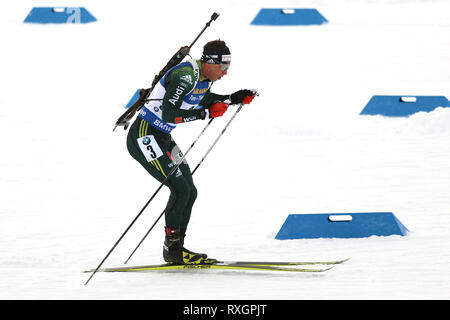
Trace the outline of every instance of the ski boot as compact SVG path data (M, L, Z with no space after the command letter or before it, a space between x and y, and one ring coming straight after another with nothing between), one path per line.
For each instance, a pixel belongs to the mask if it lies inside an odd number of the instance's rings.
M193 252L189 250L184 247L184 239L186 235L186 228L180 228L180 237L183 248L184 253L185 251L185 257L188 253L191 257L192 255L197 256L201 256L203 260L202 259L202 264L213 264L218 262L218 260L209 258L207 258L207 254L205 253L199 253Z
M207 255L203 253L196 253L184 248L185 229L183 234L180 230L175 230L165 227L166 235L163 248L163 256L164 260L168 263L175 264L208 264L213 263L213 259L207 259Z

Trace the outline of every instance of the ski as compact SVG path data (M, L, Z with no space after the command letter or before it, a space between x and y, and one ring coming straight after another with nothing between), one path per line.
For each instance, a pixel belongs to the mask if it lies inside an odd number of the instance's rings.
M323 272L330 270L333 266L327 268L321 269L312 269L296 268L282 267L270 266L248 265L219 264L182 264L178 265L170 264L163 264L159 265L151 265L135 266L127 267L107 268L99 269L98 272L132 272L153 271L176 270L201 270L212 269L235 270L260 271L267 271L290 272L308 272L312 273ZM94 270L83 271L86 272L93 272Z
M349 259L343 259L345 260L327 261L297 262L253 262L240 261L232 262L218 261L208 264L167 264L151 265L133 266L115 267L99 269L100 272L128 272L174 270L188 270L211 269L239 270L262 271L300 272L324 272L333 268L337 264L341 264ZM301 265L332 265L326 268L297 268L294 266L299 266ZM92 272L95 270L87 270L86 272Z

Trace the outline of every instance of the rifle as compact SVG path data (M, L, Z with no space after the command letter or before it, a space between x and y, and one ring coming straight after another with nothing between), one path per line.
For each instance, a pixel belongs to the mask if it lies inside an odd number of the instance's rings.
M210 26L211 22L216 20L219 15L219 13L214 12L210 19L202 30L197 36L192 43L188 46L184 46L179 49L168 62L164 68L155 76L150 88L144 89L140 89L139 93L139 97L137 101L131 106L119 117L114 126L113 131L115 130L117 126L123 126L125 131L127 129L131 120L134 116L144 105L148 101L148 98L158 82L164 75L168 70L182 62L184 58L188 55L190 50L195 43L207 28Z

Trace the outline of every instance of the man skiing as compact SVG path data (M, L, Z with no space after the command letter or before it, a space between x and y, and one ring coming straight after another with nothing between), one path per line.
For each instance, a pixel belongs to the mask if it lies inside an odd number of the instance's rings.
M169 263L180 264L197 264L208 263L214 260L208 259L206 254L193 252L184 247L184 241L193 205L197 196L197 190L193 182L191 171L186 161L182 162L174 174L168 175L183 156L170 134L177 124L198 120L210 119L222 116L230 104L247 104L251 102L256 93L250 90L240 90L229 95L221 95L210 92L211 84L226 75L231 62L231 53L224 41L217 40L206 43L200 60L190 60L180 63L169 70L156 85L147 101L140 111L138 116L130 128L127 138L127 147L130 154L155 178L161 182L166 181L165 185L171 190L165 213L165 239L163 249L164 260Z

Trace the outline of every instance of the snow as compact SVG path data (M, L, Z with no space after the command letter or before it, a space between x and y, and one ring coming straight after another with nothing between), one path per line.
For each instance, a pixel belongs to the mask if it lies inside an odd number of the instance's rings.
M370 299L450 299L449 253L450 243L450 108L439 108L429 113L420 112L405 119L358 115L372 95L450 95L450 5L449 1L352 1L216 1L167 1L158 3L138 0L114 3L79 1L45 1L47 6L85 6L99 21L84 25L38 25L21 23L36 1L0 2L0 50L0 135L2 150L0 161L0 299L8 299ZM191 51L193 57L199 57L203 43L220 37L230 45L234 60L227 76L213 86L214 92L227 93L243 88L256 88L261 95L242 110L194 176L199 193L186 240L186 246L224 260L325 260L352 257L349 261L321 275L265 273L207 270L183 272L134 273L97 273L88 285L84 285L89 275L80 271L96 267L159 185L127 152L122 127L112 133L113 124L136 89L149 86L154 76L180 46L190 44L214 11L222 13ZM289 213L373 212L390 210L411 232L405 237L398 236L340 239L277 240L273 239ZM306 27L257 27L248 25L261 7L316 8L331 22L327 25ZM165 206L169 191L163 189L103 265L110 266L122 264ZM159 223L129 263L134 265L162 263L163 222ZM216 120L186 158L193 169L235 110L235 106L222 118ZM185 151L206 123L200 121L177 127L172 136Z

